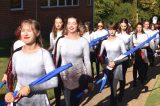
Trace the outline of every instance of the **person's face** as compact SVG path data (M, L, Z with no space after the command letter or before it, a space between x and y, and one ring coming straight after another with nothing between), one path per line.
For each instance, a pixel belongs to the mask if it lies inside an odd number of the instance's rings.
M145 22L144 24L144 28L147 29L149 28L149 22Z
M109 31L110 36L115 36L116 30L112 29L107 30Z
M72 33L77 32L78 24L76 19L74 18L69 18L67 24L67 29L69 33Z
M58 18L56 18L55 21L55 26L57 30L61 30L63 25L63 23L62 19Z
M155 30L155 26L153 24L151 27L151 30Z
M142 32L142 25L137 25L137 32L140 33Z
M89 31L89 26L87 25L85 25L86 31Z
M127 24L123 22L123 23L120 24L120 26L121 30L125 31L127 28Z
M21 38L23 42L27 45L31 45L36 42L36 39L39 35L37 31L33 31L32 25L28 23L23 23L22 25L21 34Z
M101 30L102 30L104 26L103 27L103 23L99 22L101 23L98 23L98 29Z

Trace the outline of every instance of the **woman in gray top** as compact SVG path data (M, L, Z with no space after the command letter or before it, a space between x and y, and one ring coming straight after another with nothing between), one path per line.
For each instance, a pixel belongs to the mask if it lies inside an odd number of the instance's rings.
M57 62L55 63L58 63L59 58L61 55L61 65L67 64L68 63L72 63L73 65L73 67L65 71L60 73L64 86L64 94L66 105L67 106L78 106L79 104L80 98L77 98L78 95L81 91L79 82L82 75L92 76L91 71L91 66L89 52L89 44L87 40L79 35L79 23L77 18L73 17L69 17L67 20L67 22L65 34L63 38L59 39L57 46ZM90 83L89 85L91 85Z
M26 45L23 46L21 50L13 54L12 61L12 71L13 75L17 78L17 82L15 90L18 90L18 92L17 96L22 97L18 102L13 103L14 105L19 106L50 106L47 96L46 92L44 90L57 86L57 77L55 77L48 81L38 85L30 86L29 85L31 82L46 74L47 73L48 73L54 69L55 69L52 59L48 51L42 48L41 38L40 31L40 26L38 22L34 20L30 19L26 20L24 20L21 24L20 34L22 38L22 39ZM8 102L14 102L13 94L14 93L10 92L6 94L5 99Z
M122 69L122 65L120 64L118 65L115 61L116 58L127 51L126 50L124 43L121 39L116 36L115 37L116 30L116 26L115 24L111 24L108 29L109 31L110 37L109 35L108 39L103 41L101 46L100 55L101 56L103 52L103 50L105 50L107 55L106 57L108 61L106 64L108 68L109 67L113 68L113 70L107 70L105 71L108 77L108 80L110 85L111 91L110 102L110 106L116 106L116 93L117 85L119 80L123 80Z

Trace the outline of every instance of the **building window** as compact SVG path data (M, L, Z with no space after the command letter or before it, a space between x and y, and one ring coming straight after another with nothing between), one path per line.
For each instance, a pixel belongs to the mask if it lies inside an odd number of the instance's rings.
M73 5L78 5L79 4L79 0L73 0Z
M87 6L92 6L92 0L87 0Z
M50 6L57 6L58 5L57 2L58 4L57 0L50 0Z
M72 5L72 1L74 0L67 0L67 5Z
M23 10L23 0L10 0L10 6L11 10Z
M79 6L79 0L41 0L40 3L42 8L48 7L46 8L50 7L48 8L53 7L62 7L75 6Z
M40 0L40 5L43 6L48 6L48 0Z

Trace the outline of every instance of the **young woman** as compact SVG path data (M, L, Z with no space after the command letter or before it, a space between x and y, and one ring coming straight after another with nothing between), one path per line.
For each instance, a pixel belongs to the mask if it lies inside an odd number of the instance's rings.
M108 34L108 30L107 32L104 28L104 22L103 21L99 21L97 25L97 29L94 33L93 38L94 39L104 36ZM99 57L100 48L102 41L98 41L100 42L94 47L96 56L96 71L97 75L96 78L99 78L100 65L99 62L101 62L102 58L101 60L101 57Z
M64 25L64 23L62 17L58 16L54 19L52 30L50 34L50 47L48 49L50 52L51 50L53 55L54 51L55 44L57 40L60 36L62 36Z
M139 75L139 80L140 80L142 84L145 80L148 68L148 63L149 63L147 55L147 49L149 46L149 44L145 44L144 46L136 51L135 52L135 58L134 56L135 60L134 58L135 61L133 65L133 84L134 88L137 84L136 81L137 83L136 79L137 81L137 70ZM143 25L140 23L138 23L136 29L135 34L133 36L133 46L137 46L149 38L148 37L144 32L143 29Z
M111 91L110 102L110 106L115 106L117 105L116 94L117 85L119 80L123 80L122 69L122 65L115 62L115 61L113 60L122 54L126 52L126 49L124 43L121 39L116 36L115 37L116 30L116 26L115 24L111 24L111 26L110 24L108 28L109 34L109 35L108 39L103 41L101 46L100 55L101 56L103 52L103 50L105 50L107 55L106 58L109 61L105 63L110 67L114 69L113 70L109 70L105 71L107 73L108 79L110 86Z
M117 31L116 36L123 40L124 44L125 42L125 47L127 51L132 48L132 36L130 35L130 31L128 21L128 20L124 18L122 19L121 19L119 23L119 27ZM126 77L126 73L129 63L129 57L128 60L127 60L122 63L122 67L123 71L122 70L123 75L123 79L124 80L120 81L120 92L118 100L121 102L122 100L122 98L124 94L125 86L126 82L126 78L124 77Z
M90 22L86 22L84 23L85 29L85 33L83 35L84 39L85 37L89 43L93 40L93 37L94 33L92 32ZM93 47L90 47L90 58L92 70L92 75L94 78L94 70L93 63L96 62L96 55Z
M47 49L50 51L52 51L53 59L55 65L56 58L54 54L55 52L55 48L56 42L58 39L58 38L62 36L64 28L64 21L62 17L58 16L54 19L52 30L52 32L50 34L50 47ZM56 106L60 106L60 101L61 91L63 87L62 80L61 82L60 75L58 75L58 87L54 88L54 92L55 96Z
M11 63L12 59L12 54L15 52L20 50L23 45L24 47L25 43L21 40L20 33L20 27L18 27L15 32L16 38L16 40L11 48L11 57L8 63L8 64L5 74L3 76L2 81L6 83L7 83L7 85L10 92L13 88L12 85L11 87L9 83L11 83L11 82L7 82L7 79L11 79L12 77L11 76L7 77L7 75L10 75L12 71L12 61Z
M150 65L153 66L154 62L154 49L151 48L155 45L154 39L149 42L149 47L147 49L147 53ZM153 34L150 28L150 22L147 20L146 19L143 23L143 29L145 33L148 37L149 39L149 37L153 36Z
M65 34L63 38L59 39L57 46L57 59L55 60L58 60L61 55L61 65L67 64L68 63L72 63L73 65L73 67L61 73L60 73L64 86L64 96L66 104L66 106L78 106L79 104L80 98L77 98L77 96L81 91L79 81L82 75L86 75L91 77L91 66L89 54L89 44L85 38L79 36L79 22L77 18L73 17L69 17L67 20L66 26L66 30ZM91 85L90 83L89 85Z
M20 33L22 40L25 44L20 51L18 51L13 54L12 61L12 72L15 77L16 77L17 81L16 88L14 89L19 91L18 94L19 97L22 97L18 102L14 103L14 105L19 106L50 106L49 101L48 102L46 91L44 91L44 90L55 87L58 85L57 80L58 82L57 77L54 77L48 81L39 85L29 86L30 83L45 74L48 73L54 69L55 69L50 53L46 50L42 48L41 35L40 28L40 24L35 20L30 19L22 21L20 31L22 33ZM12 102L14 101L13 94L14 93L10 92L5 95L5 100L8 102Z

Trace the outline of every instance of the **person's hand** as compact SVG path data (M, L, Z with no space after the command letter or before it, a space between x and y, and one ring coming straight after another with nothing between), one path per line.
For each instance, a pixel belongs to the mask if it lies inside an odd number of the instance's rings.
M18 95L19 97L26 96L28 96L30 93L30 87L28 86L24 86L19 90Z
M5 101L11 103L9 102L14 102L13 92L12 94L12 92L8 92L5 96Z
M2 80L3 82L7 82L7 76L8 75L4 74Z
M111 61L111 63L110 61L108 65L110 68L114 68L115 66L115 62Z
M94 89L94 84L92 83L88 83L88 89L89 91L93 91Z

